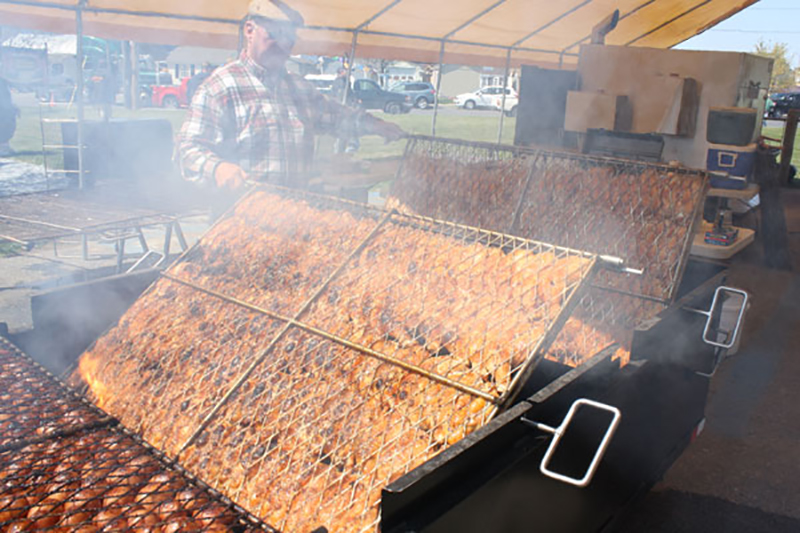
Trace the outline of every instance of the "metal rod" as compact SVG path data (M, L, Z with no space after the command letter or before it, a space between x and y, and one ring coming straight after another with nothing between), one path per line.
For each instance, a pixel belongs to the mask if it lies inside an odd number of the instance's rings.
M350 84L357 46L358 37L359 33L356 31L353 35L346 76L344 91L343 91L341 104L346 106L350 91Z
M485 400L494 404L498 399L492 395L437 374L418 366L384 354L294 319L265 309L213 290L166 273L160 273L162 277L224 301L247 309L279 321L284 322L317 336L362 353L381 361L399 367L403 369L465 393Z
M137 17L160 18L215 23L239 26L242 20L207 17L170 13L165 13L94 7L87 6L83 8L84 13L121 15ZM484 48L506 50L513 48L518 51L526 51L557 55L560 51L524 47L500 45L460 40L450 40L448 42ZM75 11L76 7L72 5L67 5L49 2L41 2L33 0L0 0L0 4L10 4L28 6L40 8L44 7L66 11ZM418 35L413 35L391 32L374 31L362 29L358 32L367 35L383 36L425 41L444 42L444 38ZM349 28L319 25L308 25L303 28L307 30L352 33L358 28ZM572 55L577 57L577 54L566 54Z
M666 299L645 295L643 294L607 286L592 284L592 288L606 292L610 292L638 299L645 300L660 304L665 306L669 305L670 301Z
M431 132L431 136L435 138L439 107L439 103L441 96L441 87L443 75L443 67L445 48L445 41L441 42L440 50L436 91L432 121Z
M629 46L638 41L653 34L676 21L690 14L700 8L712 2L714 0L703 0L702 2L672 18L660 24L654 28L626 43L625 46Z
M359 30L359 33L366 35L380 36L439 43L444 42L454 44L506 51L510 49L517 51L534 52L546 54L557 55L561 53L561 51L529 47L501 45L456 39L446 39L442 37L434 37L418 35L412 35L392 32L369 30ZM305 29L322 31L351 33L356 30L347 28L323 26L306 26ZM566 55L578 57L578 53L567 53ZM5 0L0 0L1 3Z
M496 3L486 8L453 30L447 33L444 38L445 41L449 40L453 35L466 28L507 1L508 0L498 0Z
M560 310L555 320L550 325L538 341L532 353L512 381L508 389L504 392L491 416L492 418L500 411L509 408L524 384L528 380L538 364L553 344L575 308L581 300L586 289L598 270L600 263L596 258L590 266L588 272L574 289Z
M597 259L601 265L611 264L616 268L625 263L622 259L610 256L606 256L602 261L596 254L582 250L564 247L511 235L475 227L467 226L451 222L409 213L401 213L396 216L410 220L416 220L428 224L432 224L448 228L473 232L480 237L497 239L498 237L504 241L513 241L519 244L530 244L555 251L559 251L588 258Z
M535 30L513 44L511 48L516 48L524 42L556 23L570 15L593 1L594 0L583 0L583 2L566 11L554 19Z
M668 298L671 303L677 296L677 289L683 277L688 261L695 234L697 233L701 225L704 206L704 201L710 188L710 179L707 172L700 173L704 180L703 186L698 199L695 203L695 208L692 214L692 220L688 231L685 236L681 251L680 261L675 272L673 274L673 284L670 288Z
M513 235L516 233L519 223L521 215L535 171L537 162L541 156L538 154L531 158L531 163L516 206L507 233Z
M512 51L510 48L507 53L506 63L504 72L503 91L500 109L500 117L498 133L498 144L502 143L503 130L505 114L505 107L507 96L507 92L508 80L510 69Z
M669 173L692 175L706 174L705 172L683 167L673 167L663 163L629 160L603 156L578 154L572 152L549 149L519 146L515 145L502 145L492 142L445 138L436 138L427 135L415 134L407 137L426 141L444 143L474 148L483 148L493 150L503 149L515 154L538 154L585 163L601 164L605 165L622 166L628 169L654 169Z
M83 38L83 8L85 7L87 0L80 0L76 8L76 33L77 47L76 62L78 66L78 73L76 82L77 96L77 123L76 125L77 135L78 179L78 189L84 189L84 170L83 145L84 97L84 61Z
M81 229L72 227L64 226L52 223L32 220L24 218L1 214L0 215L0 219L4 219L9 220L13 222L19 222L34 225L39 225L72 232L79 233L81 232Z
M180 448L176 455L176 460L191 445L217 415L221 409L240 388L255 370L266 358L291 328L292 324L287 322L276 335L265 349L257 356L253 362L237 380L229 390L202 421L198 427ZM306 301L292 319L298 320L338 276L344 269L367 245L396 212L393 210L388 212L361 242L343 261L334 271Z
M225 24L239 25L242 20L232 19L207 17L191 15L145 11L133 11L124 9L93 7L85 5L85 0L81 0L80 4L82 7L70 4L63 4L52 2L43 2L36 0L0 0L1 3L34 7L55 9L65 11L76 11L80 9L86 13L134 16L149 18L164 18L191 21L219 23Z
M392 9L397 5L403 1L401 0L393 0L392 2L383 8L374 15L370 17L356 27L355 33L361 30L365 29L367 26Z
M0 240L5 240L22 246L26 248L32 247L32 243L31 243L27 241L23 241L14 237L4 235L0 234Z
M43 105L44 104L40 103L39 108L40 126L40 130L42 141L42 162L46 183L46 190L50 192L50 188L49 171L47 161L47 154L46 141L45 120L43 114Z

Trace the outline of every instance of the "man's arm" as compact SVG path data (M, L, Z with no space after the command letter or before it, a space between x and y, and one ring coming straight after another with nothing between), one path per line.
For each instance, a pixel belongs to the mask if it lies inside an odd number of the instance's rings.
M179 138L179 160L183 176L186 180L206 186L227 186L235 189L245 179L244 172L237 166L223 160L222 151L226 139L225 130L227 126L225 117L226 103L224 97L213 93L207 84L198 88L191 102L187 118L181 130Z
M317 131L333 135L344 139L373 134L383 137L388 141L396 141L407 135L400 127L393 123L381 120L362 109L347 107L319 93L314 86L301 79L295 78L298 90L306 101Z

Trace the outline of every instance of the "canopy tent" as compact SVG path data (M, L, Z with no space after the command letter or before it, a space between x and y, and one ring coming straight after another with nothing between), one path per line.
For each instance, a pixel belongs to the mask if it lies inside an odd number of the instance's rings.
M759 0L465 0L435 3L428 0L288 0L289 4L303 14L307 24L300 32L294 53L330 56L341 55L455 65L506 66L506 84L510 67L526 64L575 69L580 45L590 41L593 27L619 9L619 24L606 38L606 44L668 48L704 31ZM237 48L240 24L250 0L0 0L0 20L3 24L58 33L68 33L147 43L200 46L214 48ZM78 129L77 127L79 182L83 187L83 99L78 98ZM435 136L439 102L437 98L432 119L432 134ZM83 62L83 39L78 39L78 61ZM500 113L498 143L501 138L505 113ZM77 94L83 94L83 79L78 75Z
M588 42L592 27L616 9L620 10L620 24L607 38L607 44L669 48L701 32L759 0L461 0L457 2L432 2L428 0L339 0L332 2L317 0L289 0L290 4L304 15L307 25L300 33L295 53L333 56L348 54L357 41L358 57L407 60L419 62L490 66L529 64L575 66L580 43ZM237 46L238 24L246 11L248 0L0 0L0 20L3 24L60 33L76 33L76 10L82 9L83 31L93 36L164 44L232 48Z

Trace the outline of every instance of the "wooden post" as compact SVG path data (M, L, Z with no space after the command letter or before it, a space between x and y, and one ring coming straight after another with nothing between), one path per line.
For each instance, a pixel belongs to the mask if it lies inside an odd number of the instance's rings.
M784 134L779 175L779 183L783 185L788 185L790 180L790 168L794 150L795 139L797 134L798 124L800 117L800 109L791 109L787 117Z

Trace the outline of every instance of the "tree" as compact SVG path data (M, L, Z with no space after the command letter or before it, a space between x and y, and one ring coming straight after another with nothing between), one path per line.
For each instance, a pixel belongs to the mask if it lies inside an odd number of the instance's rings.
M796 70L791 67L794 58L789 52L787 43L779 43L769 44L761 40L755 46L754 54L774 59L774 63L771 83L770 92L785 92L795 87L796 83Z

